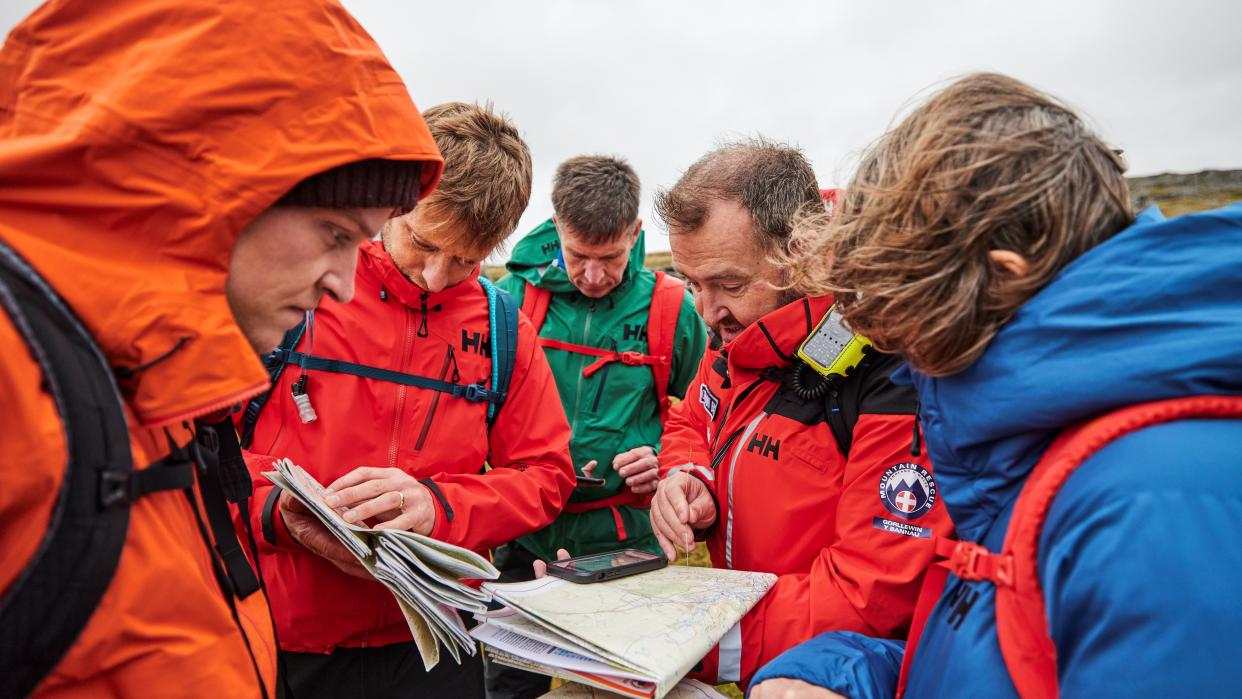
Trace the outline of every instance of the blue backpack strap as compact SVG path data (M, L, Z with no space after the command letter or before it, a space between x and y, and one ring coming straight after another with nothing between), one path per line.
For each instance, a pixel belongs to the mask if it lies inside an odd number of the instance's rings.
M268 391L255 397L248 402L243 415L240 445L244 448L248 448L253 440L253 433L260 414L271 394L282 373L286 363L279 359L279 352L284 351L291 351L295 349L306 329L308 317L313 324L313 311L310 311L304 319L298 325L286 332L276 350L264 356L263 360L269 374L271 385Z
M492 391L498 395L498 399L488 405L488 426L494 423L497 414L507 396L514 370L518 335L519 309L516 300L507 292L497 287L481 274L478 279L488 298L490 335L492 366Z
M316 356L295 351L308 324L304 321L286 334L277 349L264 357L274 387L287 364L294 364L306 371L321 371L346 374L442 392L473 402L487 402L489 429L507 395L514 369L517 342L519 309L514 297L497 287L481 275L478 280L488 297L490 342L492 357L491 389L478 384L462 385L370 366ZM242 421L241 446L248 448L253 438L253 432L260 414L271 394L271 390L248 402ZM313 324L313 312L307 315Z

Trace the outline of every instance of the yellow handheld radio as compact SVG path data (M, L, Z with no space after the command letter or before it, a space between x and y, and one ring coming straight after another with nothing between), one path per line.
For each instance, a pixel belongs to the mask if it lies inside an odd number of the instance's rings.
M861 362L867 350L872 344L868 339L855 333L846 327L836 304L834 304L818 325L797 350L796 354L801 360L824 376L839 375L844 376Z

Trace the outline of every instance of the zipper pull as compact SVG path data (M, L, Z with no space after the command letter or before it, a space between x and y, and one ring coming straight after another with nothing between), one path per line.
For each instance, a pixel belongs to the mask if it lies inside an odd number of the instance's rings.
M461 382L461 374L460 376L458 365L455 354L455 350L453 346L449 344L448 349L448 358L451 364L452 372L451 382L457 384Z
M379 297L382 302L386 302L388 300L388 296L387 292L385 288L381 287Z
M916 403L916 408L914 416L914 421L912 439L912 443L910 452L912 456L918 457L921 453L920 446L921 441L920 422L919 408L921 407L921 403Z
M308 374L303 374L291 387L292 398L298 411L300 420L304 424L308 424L317 420L317 416L307 392Z
M420 321L416 331L418 337L425 338L428 336L428 328L427 324L428 308L426 300L428 296L428 292L423 292L420 296Z

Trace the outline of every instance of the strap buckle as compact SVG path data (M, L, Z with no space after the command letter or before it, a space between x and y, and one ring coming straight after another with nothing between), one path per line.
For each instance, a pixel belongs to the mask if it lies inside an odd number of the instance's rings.
M132 504L136 498L136 482L131 476L132 472L112 470L105 470L100 473L100 487L99 502L101 509L108 509L117 506L126 506Z
M492 392L486 389L485 387L478 384L470 384L465 386L462 395L464 399L470 402L485 402L491 400L491 396Z
M653 363L657 358L648 356L636 351L619 352L618 358L623 364L631 366L639 366Z
M292 350L288 348L278 347L278 348L263 356L262 360L265 366L269 369L288 363L289 356Z
M978 543L961 541L957 543L947 563L950 570L959 578L973 581L988 580L999 585L1013 586L1013 559L1011 554L994 554Z

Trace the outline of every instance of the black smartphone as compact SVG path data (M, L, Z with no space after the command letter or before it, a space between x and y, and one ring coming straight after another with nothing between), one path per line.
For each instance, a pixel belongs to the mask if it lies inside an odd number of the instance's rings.
M548 574L560 578L576 583L589 583L600 582L659 569L667 565L667 560L663 555L653 554L634 549L625 549L616 551L571 558L547 563Z
M606 482L605 478L600 478L577 475L576 478L576 484L579 486L592 487L603 486Z

